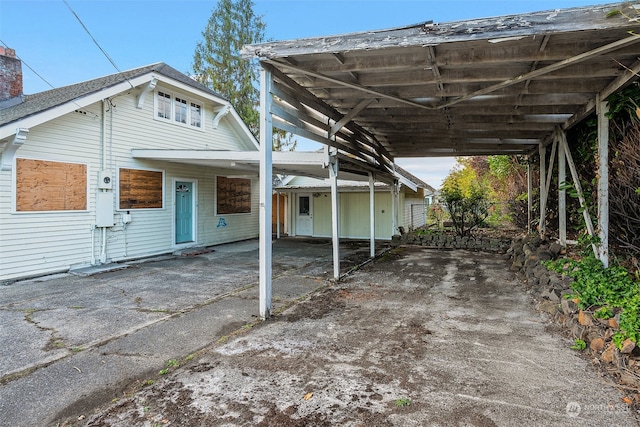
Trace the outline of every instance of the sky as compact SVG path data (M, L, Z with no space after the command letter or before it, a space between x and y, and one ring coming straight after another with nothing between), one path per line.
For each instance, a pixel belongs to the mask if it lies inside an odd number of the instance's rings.
M28 0L0 0L0 45L14 49L23 62L24 94L31 94L111 74L118 72L82 27L67 5L76 13L98 43L120 70L127 70L162 61L186 74L190 74L194 50L216 4L216 0L66 0ZM266 24L267 40L286 40L391 28L432 21L436 23L607 3L612 1L566 0L445 0L254 0L254 11ZM457 162L452 158L430 159L395 159L399 165L434 187L438 188ZM300 151L319 147L303 142L297 147Z

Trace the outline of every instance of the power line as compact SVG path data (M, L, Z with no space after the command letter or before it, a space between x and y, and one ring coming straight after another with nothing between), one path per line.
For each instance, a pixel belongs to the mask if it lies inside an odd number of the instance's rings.
M53 85L37 72L30 66L20 57L16 54L16 58L20 60L23 65L24 65L43 81L53 89L56 89ZM0 40L0 43L4 45L4 46L8 48L9 46L2 40Z
M112 65L119 73L123 73L116 64L114 60L109 56L107 52L103 49L77 14L72 8L67 1L68 0L63 0L64 3L90 37L94 43L108 60ZM130 81L129 84L133 87Z

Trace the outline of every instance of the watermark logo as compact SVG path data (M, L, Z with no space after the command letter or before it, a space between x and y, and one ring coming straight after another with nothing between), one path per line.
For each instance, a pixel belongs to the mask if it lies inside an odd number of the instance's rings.
M576 418L580 416L587 416L587 414L598 413L600 414L605 413L630 413L630 408L625 404L621 403L615 404L611 403L597 404L585 404L581 405L579 402L571 401L567 403L565 410L567 415L571 418Z
M578 417L581 411L581 405L577 402L572 401L567 403L566 408L566 412L569 417L574 418Z

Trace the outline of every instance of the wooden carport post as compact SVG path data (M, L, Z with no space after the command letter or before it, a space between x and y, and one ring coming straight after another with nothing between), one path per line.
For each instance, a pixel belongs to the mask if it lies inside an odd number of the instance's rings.
M559 139L559 144L563 146L563 150L565 154L565 157L569 167L576 191L577 191L580 204L587 229L589 235L593 237L594 233L593 224L587 207L582 188L574 161L568 146L566 138L566 132L558 130L555 132ZM597 247L592 244L594 255L598 255Z
M375 186L374 188L375 183L374 174L369 171L369 187L370 209L370 257L373 258L375 257Z
M527 232L531 234L531 227L533 207L533 188L532 167L531 158L527 158Z
M539 198L539 223L538 230L541 236L546 232L546 202L547 198L545 181L546 171L546 148L542 143L539 146L539 176L540 180L539 187L540 185Z
M339 202L338 185L337 181L339 169L337 155L337 149L330 147L328 149L328 165L330 178L332 210L332 233L333 255L333 277L338 280L340 276L340 244L339 213Z
M598 197L598 233L600 241L598 249L598 257L606 269L609 265L608 237L609 215L609 182L608 159L609 155L608 151L609 133L609 120L607 116L609 109L607 101L602 100L599 93L596 98L596 106L598 129L598 189L597 193Z
M264 68L261 68L260 75L261 79L260 98L260 163L259 167L260 173L259 179L260 183L259 230L259 316L264 320L271 316L272 304L272 139L273 129L271 113L271 101L272 73Z
M567 242L567 226L566 203L566 191L565 187L566 175L566 157L564 145L559 143L559 137L557 129L554 135L554 139L558 148L558 205L559 227L559 241L562 246L566 246Z

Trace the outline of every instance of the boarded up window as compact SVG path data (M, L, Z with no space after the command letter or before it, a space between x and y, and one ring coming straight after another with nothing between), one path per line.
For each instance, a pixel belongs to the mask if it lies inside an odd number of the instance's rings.
M217 197L216 211L217 215L244 213L251 213L251 180L242 178L230 178L218 176L216 185Z
M127 169L121 168L119 172L119 209L136 209L163 208L163 173L158 171Z
M56 211L87 210L87 164L82 164L24 159L18 158L16 164L16 211Z

